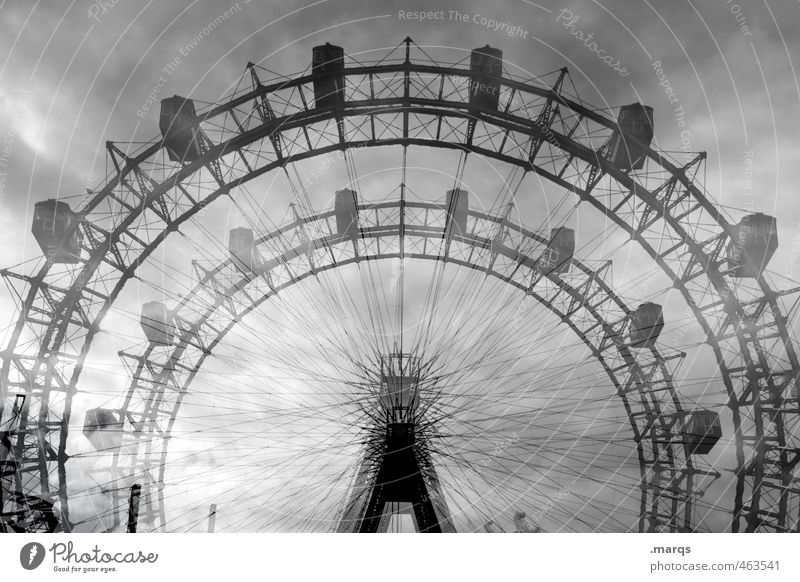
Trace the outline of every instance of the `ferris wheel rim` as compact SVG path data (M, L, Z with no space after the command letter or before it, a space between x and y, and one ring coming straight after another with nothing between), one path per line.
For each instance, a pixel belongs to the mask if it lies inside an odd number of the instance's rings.
M24 302L16 328L21 328L26 320L28 310L40 291L40 287L46 285L45 279L48 272L49 266L45 265L37 275L30 279L31 289ZM782 317L778 316L774 320L779 332L782 341L786 348L792 369L788 371L789 382L781 389L786 389L791 381L797 382L797 373L798 367L792 341ZM629 185L636 196L648 191L639 186L628 176L613 168L594 152L582 152L589 157L594 157L597 161L597 165L609 175ZM724 361L720 356L717 361L726 386L733 402L731 407L733 411L737 437L737 448L741 450L743 446L738 437L740 432L738 428L740 424L738 418L741 405L724 368ZM124 166L111 181L116 185L123 176L135 171L144 159L145 154L151 155L158 151L161 146L158 142L146 148L144 153L134 159L126 159ZM777 293L771 290L763 275L761 275L758 281L770 310L780 314L780 307L777 302ZM708 276L708 268L712 261L703 261L703 257L708 258L703 251L703 246L688 235L684 241L687 245L690 239L694 244L693 254L699 259L702 274ZM80 299L83 286L79 286L78 293L71 293L77 285L73 285L70 289L71 292L58 307L68 312L72 312ZM731 292L726 297L726 307L738 320L744 311L735 293ZM752 366L748 347L750 342L754 343L758 340L757 336L749 338L743 337L743 332L739 331L737 335L743 356L748 362L747 366ZM428 67L428 72L437 72L444 75L452 75L469 78L469 71L438 67ZM672 166L666 168L669 173L677 176L678 180L687 185L693 183L682 169ZM697 188L692 187L690 194L704 205L707 209L715 207ZM613 121L587 109L586 115L609 127L613 126ZM712 211L712 215L719 222L723 231L722 237L729 234L728 230L729 226L721 215ZM741 470L736 496L741 506L742 493L741 488L747 471ZM8 382L10 363L11 358L5 357L3 367L3 376L4 384ZM213 154L217 159L223 156L230 145L221 143ZM19 335L15 328L7 350L12 353L15 348ZM498 114L485 115L479 112L476 116L473 112L473 116L483 121L491 121L498 118ZM660 163L664 158L651 148L647 148L647 156ZM90 262L95 261L94 267L85 270L92 274L102 259L101 255L87 261L86 266L90 268ZM722 275L716 272L713 277L725 289L729 289ZM189 173L185 167L182 171L189 175L200 169L204 164L197 161ZM438 147L454 147L463 148L463 144L430 143ZM474 147L471 151L486 156L493 157L489 151ZM718 355L720 351L716 339L712 336L709 343ZM528 128L532 133L533 129L530 119L520 119L522 126ZM651 195L651 199L648 203L658 212L659 208L657 199ZM104 188L95 200L98 200L109 193L113 186ZM765 365L763 351L759 355L761 367L766 370L771 369L769 365ZM557 94L544 92L547 96L557 100L562 99L562 105L567 103ZM328 151L349 147L349 142L345 144L340 144L330 147ZM230 192L235 186L228 185L227 187L222 187L219 195ZM399 144L405 143L412 144L421 140L393 140ZM65 442L67 427L64 423L60 441ZM744 469L744 461L743 453L739 453L740 458L738 462L740 469ZM751 516L758 513L757 503L750 507ZM70 381L70 385L74 391L74 385L79 375L79 371ZM439 103L445 107L454 107L453 102L440 101ZM336 110L326 112L329 119L336 118ZM741 513L741 509L735 512L734 519L737 524ZM56 343L60 343L64 333L56 334ZM456 109L464 110L466 106L462 103L456 104ZM688 301L691 296L688 290L685 290L684 298ZM173 186L179 182L177 174L171 181ZM764 461L756 450L757 457L756 461L760 463ZM659 209L665 216L671 218L667 212L663 208ZM695 312L698 321L704 320L701 315ZM94 331L90 331L88 336L90 344ZM414 66L405 66L404 70L413 70ZM160 197L164 192L152 191ZM44 345L39 357L44 357ZM34 364L34 369L38 369L41 363ZM69 318L63 318L65 327ZM756 489L754 495L755 497L761 492ZM591 201L591 196L587 194L586 199ZM164 235L158 244L166 237L166 229ZM69 412L67 408L64 415L68 416ZM572 186L571 190L575 193L576 189ZM301 158L296 156L290 161ZM81 215L86 218L88 212ZM86 208L91 209L91 203ZM379 66L373 70L380 70ZM642 245L644 241L637 241ZM321 119L318 114L316 119ZM739 526L734 525L734 530ZM443 109L442 114L447 113ZM50 333L46 338L50 339ZM62 471L61 465L58 471ZM718 286L714 284L715 290ZM716 267L710 270L715 271ZM402 100L397 102L402 104ZM320 155L318 151L315 155ZM707 326L703 326L705 330Z
M646 395L648 384L636 353L622 338L624 331L616 328L620 322L608 322L597 309L609 301L617 305L622 313L629 315L632 311L597 272L573 256L572 265L596 283L605 296L592 303L574 286L551 272L543 275L570 295L600 323L627 364L622 370L613 370L602 356L602 347L594 344L572 320L569 314L559 311L553 302L513 280L506 280L496 271L478 263L453 258L407 252L403 255L408 258L443 262L484 272L528 294L551 311L577 335L599 361L621 399L635 438L642 482L642 504L650 500L650 489L645 479L647 468L640 442L649 438L642 436L634 418L641 413L627 402L635 390L623 387L634 382L640 396ZM304 282L310 276L370 260L393 260L398 258L397 253L373 252L329 265L315 264L302 271L295 270L290 281L281 285L269 285L274 294L257 296L245 310L232 317L227 325L213 322L220 330L213 339L201 338L195 326L185 327L178 341L171 346L171 355L163 366L150 358L155 346L149 343L140 354L126 352L126 356L138 362L122 410L123 418L130 416L128 408L132 395L143 388L138 384L145 369L150 377L146 381L158 387L179 366L187 345L197 343L203 346L203 354L184 383L175 388L182 394L189 394L189 387L208 356L233 327L250 312L257 309L285 289ZM681 500L683 516L678 524L667 524L681 531L691 530L692 492L694 472L691 456L683 457L675 452L683 450L682 440L663 442L664 436L651 433L649 440L655 451L662 447L668 459L681 458L686 464L685 494L673 491ZM193 302L197 293L208 288L218 289L218 284L209 284L209 280L225 266L234 266L235 260L228 258L215 267L204 269L205 275L169 312L177 319L201 322L209 320L211 311L222 311L222 304L210 306L198 319L181 313L182 309ZM435 240L445 237L445 228L417 231L415 226L403 223L394 233L385 224L376 230L362 229L360 239L398 236L401 229L408 236L422 236ZM544 245L548 242L544 237L500 216L469 210L470 216L492 222ZM284 234L290 228L298 228L332 217L333 211L328 210L308 215L259 235L260 243L276 238L276 233ZM162 418L137 418L134 424L148 426L152 434L158 425L158 433L169 435L172 423L180 414L181 396ZM676 409L672 416L683 414L683 409L665 362L676 357L663 357L654 345L649 350L660 367L663 381ZM315 248L326 248L343 242L342 236L333 233L290 250L286 254L298 258L304 256L308 258ZM442 210L442 206L424 202L403 202L399 201L360 204L359 210L389 210L401 207ZM250 272L242 272L241 279L232 283L228 289L251 300L247 283L263 275L267 268L260 267ZM166 461L169 438L165 438L158 468L158 512L164 524L163 476L168 465ZM677 419L662 413L659 400L650 403L654 410L648 410L653 424L674 427ZM454 237L456 241L484 249L488 242L477 235ZM663 525L646 511L642 511L639 525L641 531ZM517 251L519 263L538 262L532 256ZM512 249L498 246L498 254ZM222 292L230 301L235 298L226 291ZM126 457L134 464L136 457L130 458L130 452L126 452Z

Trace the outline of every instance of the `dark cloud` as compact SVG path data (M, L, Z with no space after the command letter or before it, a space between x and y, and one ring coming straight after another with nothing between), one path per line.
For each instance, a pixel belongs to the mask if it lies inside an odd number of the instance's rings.
M682 145L709 152L704 182L709 195L727 206L750 208L778 216L780 248L770 267L797 280L800 269L792 243L800 234L800 207L793 202L800 173L797 122L799 110L797 7L788 3L680 2L579 1L569 2L515 0L454 2L416 0L372 3L350 0L275 2L252 0L167 2L79 0L71 2L5 2L0 13L0 136L10 147L0 203L0 260L3 266L40 256L30 232L31 208L36 201L59 196L79 196L102 181L108 169L104 142L145 142L157 135L157 99L173 94L190 95L202 102L217 101L236 87L249 60L283 75L307 69L312 46L329 40L360 61L376 60L409 36L432 55L455 61L466 59L470 48L487 44L501 48L510 72L541 74L569 65L574 90L592 104L608 110L639 100L655 106L656 140L663 150L680 150ZM626 70L624 75L601 60L600 51ZM746 187L747 158L752 160L752 189ZM12 301L4 296L0 307L10 313ZM419 21L415 14L433 12L430 20ZM606 466L587 473L601 479ZM126 304L134 314L139 295ZM623 278L632 279L637 266L631 266ZM688 336L699 341L703 337L696 328ZM156 91L152 106L146 112L150 93ZM135 314L126 324L136 332ZM664 76L655 74L658 61Z

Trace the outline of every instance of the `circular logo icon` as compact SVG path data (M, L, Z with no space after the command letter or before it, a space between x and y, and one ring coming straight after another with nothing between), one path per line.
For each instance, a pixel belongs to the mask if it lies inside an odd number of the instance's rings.
M20 552L20 562L23 568L27 570L33 570L41 565L45 557L46 552L44 546L37 542L30 542L23 546Z

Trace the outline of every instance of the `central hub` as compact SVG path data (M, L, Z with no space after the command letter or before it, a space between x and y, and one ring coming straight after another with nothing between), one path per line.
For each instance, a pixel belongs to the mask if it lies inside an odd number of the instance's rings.
M345 510L339 531L372 532L394 530L391 524L410 515L415 531L426 532L454 531L448 510L431 457L431 447L426 444L430 428L429 423L420 422L426 408L421 409L421 376L429 374L430 364L421 365L419 357L398 351L380 357L379 370L366 368L371 387L377 387L377 400L369 403L369 416L373 423L368 434L368 443L350 500ZM427 381L431 381L433 376L427 375ZM376 392L369 391L373 399Z
M380 384L379 391L379 404L386 418L387 426L409 424L414 422L420 399L419 391L420 373L419 358L401 353L393 353L381 358ZM413 426L410 426L411 436L413 441Z
M389 423L387 427L386 439L387 451L393 451L403 449L414 445L415 441L415 432L413 423Z

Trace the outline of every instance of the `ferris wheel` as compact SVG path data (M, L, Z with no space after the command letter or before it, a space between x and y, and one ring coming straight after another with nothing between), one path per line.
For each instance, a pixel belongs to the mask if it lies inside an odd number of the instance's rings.
M489 46L435 59L408 39L376 60L359 60L330 44L314 47L308 70L278 77L252 62L226 99L208 105L179 95L161 101L158 138L146 144L107 142L110 174L85 200L56 197L36 204L32 227L43 256L1 271L20 306L2 355L0 530L7 531L482 531L800 531L798 362L790 319L799 289L767 271L778 244L775 217L720 208L701 184L705 154L656 148L654 110L639 103L596 108L579 98L566 69L535 77L503 62L502 52Z

